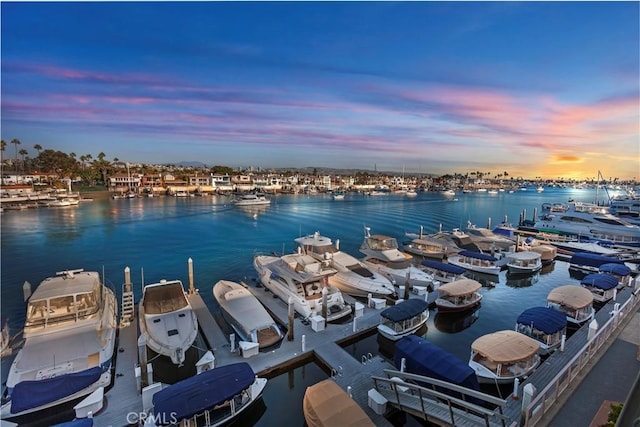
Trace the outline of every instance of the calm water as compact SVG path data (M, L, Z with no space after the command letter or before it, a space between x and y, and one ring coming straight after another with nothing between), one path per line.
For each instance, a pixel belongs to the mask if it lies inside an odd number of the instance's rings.
M592 203L596 194L593 190L547 189L540 194L532 188L512 194L469 193L448 198L436 193L421 193L413 199L402 195L368 196L348 194L344 200L335 201L328 195L273 195L271 206L245 211L231 205L229 196L178 198L168 197L125 200L97 200L66 208L49 208L4 212L1 217L1 315L8 317L12 331L17 333L24 321L23 284L26 280L35 288L41 280L60 270L79 268L104 272L107 280L119 292L124 279L124 267L130 267L138 300L142 284L167 279L179 279L188 284L187 258L193 258L195 285L213 312L217 310L211 291L213 284L222 279L238 281L256 279L251 260L255 253L290 252L295 249L293 238L318 231L334 240L339 239L341 250L360 257L358 248L363 238L363 226L370 226L372 233L392 235L402 242L405 232L418 232L420 225L427 232L435 232L441 223L444 229L465 228L468 220L481 227L490 219L495 226L506 217L515 224L521 212L526 209L528 218L545 202L566 202L569 198ZM512 329L518 315L526 308L544 304L547 293L556 286L579 282L569 277L566 263L557 262L532 278L511 280L502 272L495 286L483 287L484 297L480 309L466 317L442 317L432 311L425 337L464 360L468 359L470 343L481 335L502 329ZM305 387L327 377L318 367L309 365L270 381L265 392L264 406L255 411L256 425L272 425L284 422L303 425L301 402ZM375 336L346 348L359 360L362 354L385 352ZM10 360L2 361L3 373Z

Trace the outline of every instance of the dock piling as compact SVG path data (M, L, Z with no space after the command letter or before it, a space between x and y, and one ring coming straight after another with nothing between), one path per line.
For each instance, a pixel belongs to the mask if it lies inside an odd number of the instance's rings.
M188 260L188 267L189 287L189 293L194 295L195 291L194 283L193 266L193 261L191 257Z
M289 296L288 303L288 335L287 337L288 341L293 341L294 337L294 311L293 298Z

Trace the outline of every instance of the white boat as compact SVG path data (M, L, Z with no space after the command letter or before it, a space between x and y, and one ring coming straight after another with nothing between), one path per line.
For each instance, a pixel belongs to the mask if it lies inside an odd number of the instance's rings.
M328 266L336 270L336 274L329 276L329 283L349 295L366 298L370 294L375 297L389 296L396 293L392 279L370 268L363 262L339 249L339 241L334 245L330 238L322 236L318 233L294 239L302 253L308 255L321 262L326 262Z
M458 254L448 258L449 263L466 269L470 271L487 274L498 275L501 269L501 268L498 264L498 258L487 254L465 250L462 250Z
M242 195L232 202L237 206L247 206L266 205L270 204L271 200L267 198L265 194L261 193L248 193Z
M398 302L396 305L384 309L380 314L380 322L377 328L379 333L383 336L391 340L396 341L405 336L412 334L425 325L429 317L428 303L422 299L410 299Z
M327 379L306 388L303 400L303 411L307 427L327 427L344 426L372 427L376 426L363 409L332 379Z
M231 424L253 404L260 399L267 383L267 379L257 377L250 365L245 362L240 362L213 368L163 388L152 396L153 407L150 414L146 417L145 426L166 425L179 425L183 426L194 425L219 426Z
M488 228L477 227L469 222L465 233L479 250L485 253L490 253L494 254L497 252L504 254L515 251L516 244L513 240L498 234Z
M561 344L562 336L566 335L567 325L567 318L563 313L548 307L533 307L526 310L519 315L516 321L515 330L536 340L540 346L539 354L544 355L549 354L558 348Z
M476 373L479 383L494 384L512 384L517 377L520 381L530 375L540 363L540 357L538 353L540 346L536 340L518 332L510 330L504 330L482 336L474 341L471 346L471 355L469 361L469 365Z
M514 274L532 274L542 269L541 254L533 251L523 251L519 252L510 253L506 255L507 261L506 263L509 273Z
M539 231L551 233L578 236L596 241L599 240L627 246L640 246L640 227L616 216L611 214L608 207L591 204L575 202L570 202L567 206L567 211L544 214L532 226Z
M453 240L451 233L447 233L440 231L433 234L424 234L422 225L418 234L412 233L405 233L406 236L413 239L409 242L404 243L403 250L409 253L426 258L431 258L441 260L457 253L461 250Z
M370 231L370 227L365 227L365 233L363 242L359 249L366 257L362 260L368 267L377 272L392 279L398 285L406 285L408 281L409 286L433 287L433 277L413 264L411 255L401 252L398 248L398 244L395 238L385 235L371 235Z
M60 404L77 400L111 383L111 368L117 329L117 303L115 293L103 284L97 272L85 272L81 269L57 272L56 276L45 279L29 298L23 334L24 344L11 365L6 383L6 388L0 413L3 420L44 410L51 411Z
M423 269L433 276L436 281L444 283L447 283L459 280L465 279L466 269L458 266L433 260L424 260L421 265Z
M456 195L455 191L451 189L446 189L442 191L441 190L441 194L447 197L452 197Z
M149 284L144 286L142 297L139 303L139 317L140 335L145 339L147 347L159 354L170 358L173 364L182 365L185 359L185 353L192 345L196 338L198 330L197 318L187 298L182 282L178 280L167 281L163 279L159 283Z
M568 326L575 330L594 318L595 311L593 307L593 294L588 290L578 285L565 285L552 289L547 296L547 306L557 310L565 314L569 323Z
M469 310L481 303L482 295L479 291L483 285L472 279L463 279L440 285L438 289L439 296L435 302L439 312L456 312Z
M551 244L547 244L539 240L532 237L527 237L522 240L518 234L517 241L517 251L528 251L535 252L540 254L542 264L547 265L553 262L557 255L557 248Z
M258 255L254 257L253 264L263 285L287 304L291 297L296 312L305 319L309 319L314 316L322 316L329 322L340 320L351 314L351 307L345 303L342 294L338 288L329 284L329 277L336 274L336 270L329 267L327 262L320 262L308 255L300 254L289 254L281 257ZM326 307L323 301L326 291Z
M10 348L9 349L10 341L10 332L9 327L8 318L2 317L0 321L1 325L0 330L0 356L4 356L5 354L9 352Z
M408 189L405 193L406 196L409 197L416 197L418 194L416 190L414 189Z
M244 286L235 282L220 279L213 287L213 295L220 307L223 315L242 341L258 343L260 349L269 347L281 341L283 337L281 329L257 298Z
M333 199L336 200L344 200L345 196L345 194L341 192L337 192L333 194Z
M593 294L594 302L601 304L603 304L609 301L615 296L617 289L618 281L614 276L603 273L592 273L585 276L580 282L582 286Z

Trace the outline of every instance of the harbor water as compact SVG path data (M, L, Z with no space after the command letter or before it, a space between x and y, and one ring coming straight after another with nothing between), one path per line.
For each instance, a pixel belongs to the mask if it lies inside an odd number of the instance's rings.
M340 249L358 257L362 256L358 249L363 239L365 226L371 227L371 234L386 234L404 242L406 232L418 233L421 225L426 233L467 227L468 221L484 228L490 220L493 226L506 219L516 225L521 211L526 210L528 219L545 202L565 202L569 199L592 203L596 196L595 189L549 188L539 193L532 187L526 191L502 192L498 194L470 193L449 197L436 193L423 193L411 198L401 194L372 196L350 193L342 200L334 200L329 194L309 195L273 195L271 205L244 209L231 205L232 196L165 197L126 199L98 199L69 207L4 211L1 218L1 315L8 318L12 334L19 332L24 321L23 283L28 281L33 289L45 278L61 270L82 268L101 272L120 295L125 266L131 269L136 301L140 298L142 285L165 279L179 279L188 284L188 258L192 259L196 287L213 313L218 311L212 292L213 284L222 279L252 283L257 279L251 261L255 254L285 253L295 251L294 238L317 231L339 243ZM481 335L504 329L513 329L517 316L527 308L543 305L549 290L564 284L579 284L578 280L570 277L566 263L557 261L533 276L512 278L504 270L499 276L477 277L482 284L483 301L479 309L465 315L440 315L433 309L422 336L464 360L468 360L471 343ZM246 415L245 423L257 425L303 425L302 398L306 387L328 377L320 367L309 364L269 380L262 403ZM384 354L390 349L375 335L345 347L358 360L369 354ZM11 358L3 358L2 363L3 383Z

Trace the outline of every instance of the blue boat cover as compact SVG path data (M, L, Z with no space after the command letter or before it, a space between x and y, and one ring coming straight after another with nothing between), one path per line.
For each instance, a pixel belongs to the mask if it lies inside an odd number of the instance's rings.
M466 272L466 269L455 265L444 263L438 261L428 260L424 260L421 264L427 267L454 274L462 274Z
M153 401L156 423L166 420L182 420L203 412L232 398L243 390L249 387L255 381L255 373L247 362L241 362L215 368L178 382L163 389L153 395Z
M79 419L75 419L71 421L61 423L53 425L52 427L92 427L93 425L93 418L81 418Z
M591 267L599 267L604 264L608 263L612 263L623 264L623 262L615 258L607 256L596 254L584 252L578 252L574 253L570 260L570 264L590 266Z
M418 315L428 309L428 303L421 299L408 299L397 304L382 311L380 315L394 322L398 322L410 319Z
M448 382L475 390L480 390L475 371L467 364L454 355L418 336L414 335L410 335L402 338L395 344L394 355L394 363L396 368L400 369L402 359L405 358L405 367L407 372L440 380Z
M548 307L534 307L528 309L521 313L516 322L519 324L530 325L546 334L552 334L561 330L567 326L567 319L565 313L559 311Z
M80 391L99 380L102 373L102 368L98 366L81 372L68 374L42 380L26 381L19 382L13 389L11 396L11 413L14 414L50 403L71 395Z
M618 280L613 276L609 274L603 273L593 273L589 274L582 279L581 284L587 286L591 286L596 287L603 290L608 290L613 288L618 285Z
M612 263L603 264L599 267L599 271L603 273L608 273L615 274L621 276L627 276L631 274L631 269L624 264Z
M473 258L482 260L497 261L497 258L494 257L488 254L487 254L476 252L465 250L459 252L459 255L465 256Z

